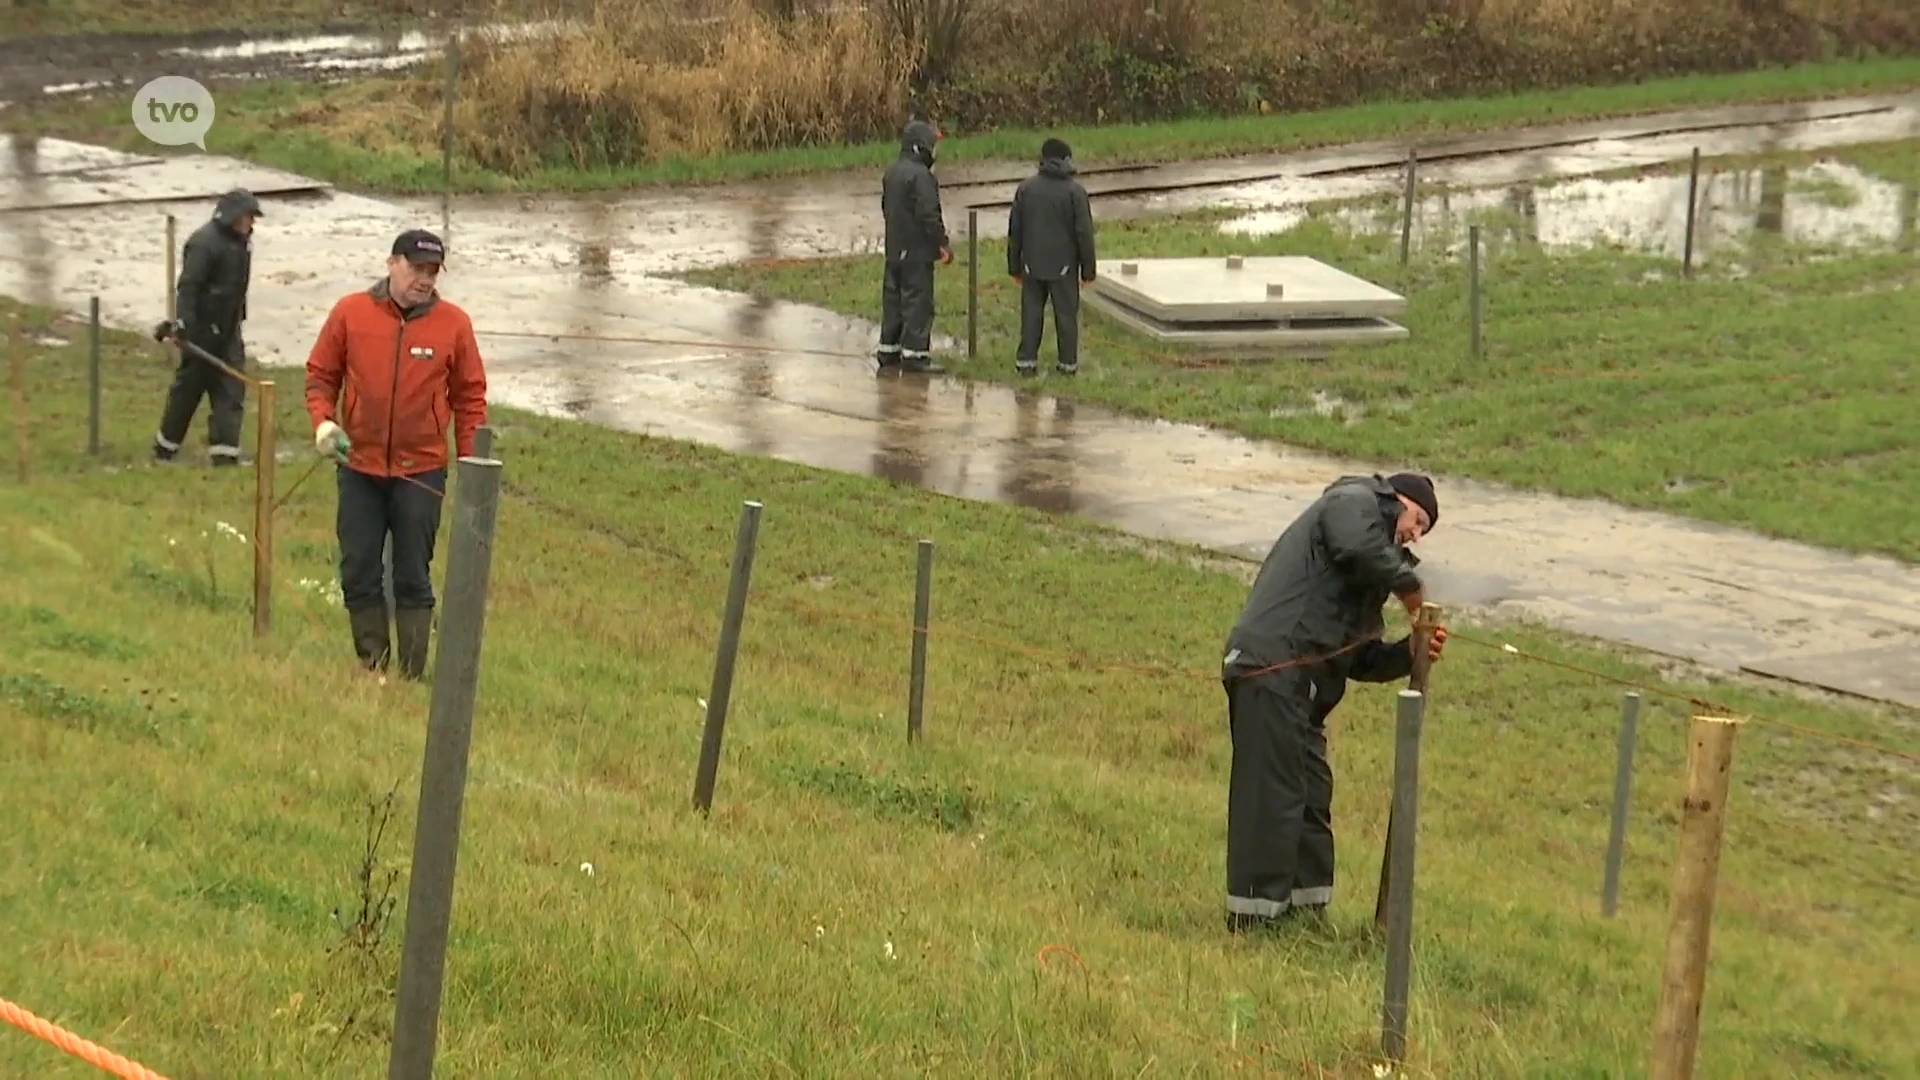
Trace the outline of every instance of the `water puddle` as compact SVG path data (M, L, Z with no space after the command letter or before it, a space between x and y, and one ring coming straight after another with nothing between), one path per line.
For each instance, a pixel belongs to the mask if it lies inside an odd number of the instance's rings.
M1687 248L1689 178L1684 175L1623 178L1579 178L1485 189L1441 192L1416 202L1412 237L1418 249L1456 255L1464 252L1467 225L1481 224L1483 237L1537 246L1555 252L1602 248L1679 260ZM1859 248L1896 244L1920 227L1920 185L1901 185L1840 162L1821 162L1801 167L1773 166L1733 169L1703 167L1694 214L1694 260L1699 265L1746 252L1755 237L1771 237L1800 247ZM1398 235L1401 228L1401 204L1376 197L1325 207L1290 204L1255 211L1221 223L1222 233L1257 236L1279 235L1316 219L1356 235Z

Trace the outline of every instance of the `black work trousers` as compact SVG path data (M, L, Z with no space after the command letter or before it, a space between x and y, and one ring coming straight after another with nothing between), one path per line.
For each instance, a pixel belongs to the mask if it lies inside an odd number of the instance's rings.
M394 609L432 609L435 603L431 570L445 489L446 469L438 469L404 478L372 476L341 465L337 470L338 492L336 528L340 551L340 576L344 606L349 612L387 607L383 581L386 545L391 539L393 602Z
M234 464L240 459L246 384L184 348L165 403L154 445L163 456L170 457L179 449L204 396L210 402L207 433L209 454L217 463ZM208 349L238 370L245 371L244 343L236 332L223 351Z
M1294 907L1327 905L1331 898L1334 873L1334 840L1331 827L1332 775L1326 752L1324 717L1315 704L1315 681L1305 669L1295 668L1247 678L1225 678L1232 746L1227 832L1227 907L1229 914L1259 918L1276 918Z
M1021 333L1016 360L1022 367L1036 364L1043 332L1045 308L1050 301L1053 309L1058 364L1067 367L1076 366L1078 358L1080 297L1081 285L1077 277L1070 275L1059 279L1045 280L1028 276L1023 279L1021 299Z
M882 313L879 351L885 358L898 353L907 361L923 360L930 354L934 303L934 263L930 261L895 261L890 259L886 264L882 295Z

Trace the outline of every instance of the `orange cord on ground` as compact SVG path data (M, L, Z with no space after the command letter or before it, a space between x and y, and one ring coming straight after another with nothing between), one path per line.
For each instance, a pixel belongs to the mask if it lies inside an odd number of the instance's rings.
M4 998L0 998L0 1018L45 1041L124 1080L167 1080L163 1076L67 1031L33 1014Z

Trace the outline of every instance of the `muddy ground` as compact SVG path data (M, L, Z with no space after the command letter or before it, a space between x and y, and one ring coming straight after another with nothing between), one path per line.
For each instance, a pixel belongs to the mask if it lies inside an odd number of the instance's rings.
M1086 516L1142 535L1257 560L1289 517L1339 474L1377 469L1189 426L1121 418L1045 392L872 376L873 325L824 311L692 287L670 275L748 257L792 258L870 250L878 226L872 177L843 177L604 197L496 197L395 202L324 189L307 180L221 158L140 159L47 140L2 154L0 291L82 312L97 294L109 323L144 329L165 312L164 215L178 214L182 236L207 215L214 192L240 184L266 196L246 336L254 355L271 364L299 364L331 302L377 275L393 234L419 224L446 229L452 255L444 292L475 315L496 401L578 419L909 483L954 495ZM1659 514L1442 478L1449 527L1423 545L1435 600L1500 616L1528 618L1718 667L1802 678L1858 696L1920 704L1920 569L1883 559L1848 556ZM1708 156L1841 145L1920 135L1920 94L1794 107L1690 113L1455 140L1422 148L1427 179L1484 189L1422 204L1422 244L1464 197L1509 200L1524 228L1567 241L1607 230L1670 246L1686 200L1670 181L1592 181L1579 204L1537 182L1683 159L1696 145ZM1090 177L1102 218L1221 204L1246 211L1226 228L1266 228L1311 200L1398 190L1402 149L1383 144ZM1778 231L1899 228L1900 198L1812 201L1761 175L1726 174L1708 184L1707 233L1765 219ZM983 234L999 235L1014 173L950 177L947 216L958 225L977 206ZM138 455L147 434L120 432L115 449ZM504 428L498 446L510 464L513 430ZM963 326L963 313L942 312L942 329ZM155 362L156 409L168 373Z

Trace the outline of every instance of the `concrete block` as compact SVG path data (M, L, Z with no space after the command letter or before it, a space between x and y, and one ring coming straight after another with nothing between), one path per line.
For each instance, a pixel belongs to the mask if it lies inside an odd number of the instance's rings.
M1286 320L1252 320L1171 322L1131 308L1095 290L1087 294L1088 304L1136 332L1199 355L1217 358L1240 358L1253 359L1279 357L1316 358L1330 355L1334 348L1350 345L1382 344L1409 338L1407 328L1378 316L1347 318L1309 318Z
M1404 297L1317 260L1298 256L1254 257L1222 257L1127 259L1122 263L1119 275L1101 274L1090 291L1163 323L1389 318L1404 314L1408 305Z

